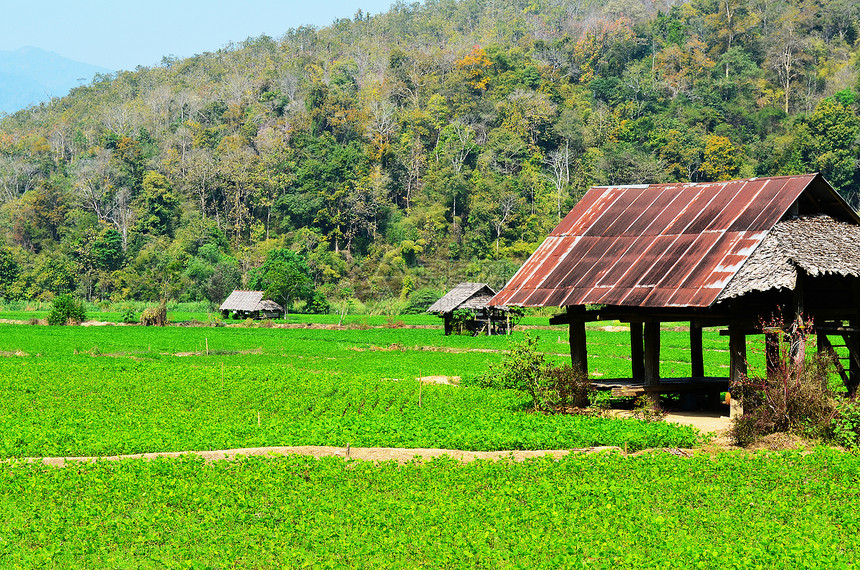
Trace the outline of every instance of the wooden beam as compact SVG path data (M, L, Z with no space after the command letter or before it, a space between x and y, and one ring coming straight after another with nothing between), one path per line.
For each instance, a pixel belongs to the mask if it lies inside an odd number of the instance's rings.
M644 324L644 374L645 386L655 386L659 384L660 342L660 322L649 322ZM654 393L650 393L649 397L651 401L651 405L655 407L659 404L659 394Z
M576 320L569 323L569 334L571 361L571 365L574 370L586 375L588 374L585 320Z
M779 350L780 336L781 332L765 332L765 347L766 365L767 377L772 378L779 364L780 358Z
M631 353L632 365L632 378L635 380L644 380L645 376L643 333L643 323L634 322L630 324Z
M704 377L703 343L702 328L694 322L690 322L690 346L691 368L691 376L695 378Z
M638 322L678 322L695 320L701 326L722 326L729 323L729 313L712 313L709 309L683 308L675 309L671 308L629 307L606 307L586 310L585 306L567 306L568 312L555 315L550 318L550 325L569 324L571 320L582 318L587 322L605 321Z
M730 325L729 330L730 374L730 385L732 388L732 393L730 415L733 419L743 414L743 409L740 399L740 383L747 373L746 349L746 336L743 330Z

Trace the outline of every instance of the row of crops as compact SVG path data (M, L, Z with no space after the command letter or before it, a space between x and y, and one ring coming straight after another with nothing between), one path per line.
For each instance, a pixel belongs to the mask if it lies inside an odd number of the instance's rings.
M664 453L625 457L619 454L572 455L558 461L546 458L519 463L505 461L462 464L446 459L402 465L300 457L257 457L208 463L193 457L83 464L61 469L17 462L0 470L0 563L3 567L220 568L302 567L565 568L852 568L860 555L860 510L853 507L860 498L858 457L821 449L807 456L799 453L678 457Z

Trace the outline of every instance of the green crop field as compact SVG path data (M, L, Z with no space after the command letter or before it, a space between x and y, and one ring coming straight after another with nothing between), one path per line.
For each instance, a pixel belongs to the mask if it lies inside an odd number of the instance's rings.
M353 330L250 328L42 327L7 325L0 328L0 350L10 356L0 359L0 395L7 406L0 418L0 456L96 455L279 445L333 445L452 448L474 450L543 449L609 445L637 448L694 445L699 437L692 428L657 423L572 416L546 416L529 411L526 397L515 391L481 389L467 385L491 363L500 359L509 339L501 337L445 337L436 329L384 329ZM464 386L422 385L415 378L430 375L461 376ZM566 345L542 339L541 347L560 361Z
M858 457L831 450L769 454L728 453L685 457L666 453L574 455L561 459L461 463L445 459L403 465L302 457L254 457L205 463L198 456L69 464L63 468L25 462L20 458L299 445L365 446L486 450L555 449L608 445L637 449L694 447L703 437L690 427L640 421L534 414L521 393L477 388L473 380L504 355L509 338L444 336L435 328L358 328L353 329L210 327L52 327L0 324L0 527L0 568L61 568L464 567L852 567L858 555ZM587 334L591 370L606 377L630 375L627 333L594 329ZM663 330L661 372L666 376L689 374L686 331ZM726 341L714 330L705 331L706 374L726 375ZM560 363L568 359L565 328L530 330L540 338L538 348ZM417 376L461 376L462 386L421 385Z
M508 461L463 463L443 459L403 465L298 457L259 457L209 463L193 458L104 462L61 468L15 463L0 470L0 566L34 568L299 568L384 567L419 568L854 568L860 554L860 489L858 456L823 450L807 455L796 453L678 457L663 453L628 458L612 453L512 463Z

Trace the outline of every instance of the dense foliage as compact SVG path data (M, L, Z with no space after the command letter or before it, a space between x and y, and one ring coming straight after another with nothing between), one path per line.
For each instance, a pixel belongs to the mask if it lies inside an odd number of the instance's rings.
M439 290L462 279L503 282L590 184L704 180L821 171L852 204L858 204L858 3L847 0L782 0L771 2L696 0L678 5L633 0L565 2L429 0L423 4L396 3L388 13L338 20L327 28L294 28L278 39L263 36L183 60L165 58L160 66L101 75L68 96L0 119L0 293L9 298L37 299L76 291L86 298L220 300L275 248L291 249L305 260L312 283L331 299L348 293L361 299L400 298L426 286Z
M299 457L255 457L206 464L198 457L75 464L62 468L16 462L0 470L0 539L0 559L9 567L115 568L131 565L144 568L376 567L683 568L852 568L860 554L860 512L855 507L860 495L858 455L817 449L814 453L700 455L680 458L664 452L630 457L609 453L529 460L524 463L479 461L463 465L448 459L403 465Z

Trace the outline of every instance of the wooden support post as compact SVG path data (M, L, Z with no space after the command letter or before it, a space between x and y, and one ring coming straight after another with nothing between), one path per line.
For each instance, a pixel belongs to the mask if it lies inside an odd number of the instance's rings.
M690 324L690 346L691 368L691 377L696 378L704 377L703 343L702 328L692 321Z
M643 324L640 322L630 322L630 329L631 348L632 368L632 378L635 380L643 381L645 377L644 350L643 339Z
M794 337L790 339L791 353L791 357L795 363L802 363L805 358L805 345L802 341L801 327L805 326L804 319L805 305L804 301L805 295L805 275L803 271L798 268L795 287L793 291L794 321L798 329L798 333Z
M589 374L588 373L585 320L573 318L570 322L569 327L569 336L571 360L571 365L574 370L585 375Z
M646 387L659 385L660 379L659 373L660 353L660 322L648 322L644 324L644 378ZM651 405L656 408L659 404L659 393L655 391L649 391L648 395L651 401Z
M746 336L744 331L737 325L729 325L730 376L731 400L730 417L733 419L743 414L743 408L740 399L741 388L740 383L747 373L746 348Z
M780 362L780 333L770 332L765 334L765 351L767 378L772 378Z
M848 349L849 362L848 371L849 384L848 389L851 396L856 395L857 389L860 384L860 333L855 332L843 335ZM849 326L853 328L860 325L860 320L853 319L849 321Z

